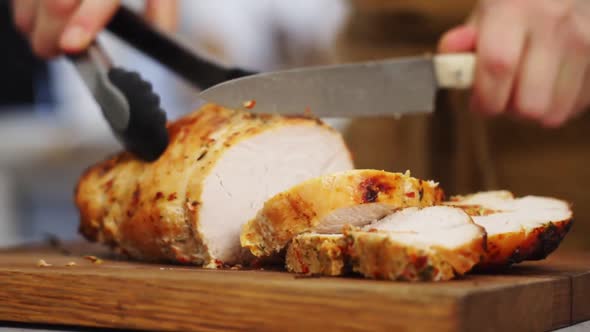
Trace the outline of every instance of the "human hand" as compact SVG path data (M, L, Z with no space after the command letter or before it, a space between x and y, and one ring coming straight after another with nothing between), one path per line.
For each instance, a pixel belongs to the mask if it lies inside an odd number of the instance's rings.
M579 114L590 105L590 1L584 0L481 0L472 15L467 24L451 30L444 35L439 44L439 52L446 53L476 51L477 61L471 104L471 109L490 115L495 115L507 112L515 113L520 116L538 121L548 127L557 127Z
M84 50L109 21L116 11L120 4L120 0L12 0L13 16L14 22L18 29L28 37L34 52L37 56L48 59L64 53L75 53ZM175 29L177 0L146 0L145 17L162 29L169 30Z

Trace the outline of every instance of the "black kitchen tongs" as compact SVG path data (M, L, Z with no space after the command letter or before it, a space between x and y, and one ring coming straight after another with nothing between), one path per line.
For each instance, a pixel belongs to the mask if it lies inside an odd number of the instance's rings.
M107 26L107 30L160 63L196 86L203 90L224 81L253 74L253 72L237 68L226 68L207 60L196 54L190 48L168 34L154 27L130 10L122 6Z
M165 151L169 140L166 125L166 114L160 107L160 99L152 89L151 84L140 77L138 73L114 67L108 55L96 40L87 50L79 54L69 55L83 80L95 98L115 135L127 151L146 161L155 161ZM255 73L236 68L226 68L202 58L185 45L162 31L155 28L127 8L121 6L107 26L107 30L160 63L202 90L227 80L249 75Z

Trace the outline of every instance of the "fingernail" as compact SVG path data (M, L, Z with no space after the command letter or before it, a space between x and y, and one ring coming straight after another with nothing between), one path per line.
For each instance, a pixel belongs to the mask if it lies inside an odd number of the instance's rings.
M60 43L62 48L67 51L77 51L81 50L85 48L90 44L91 40L91 36L88 31L78 26L74 26L67 29L62 36Z

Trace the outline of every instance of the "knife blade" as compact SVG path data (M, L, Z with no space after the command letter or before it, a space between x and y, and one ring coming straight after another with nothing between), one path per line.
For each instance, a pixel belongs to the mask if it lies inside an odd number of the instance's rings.
M434 110L436 91L441 88L454 88L465 89L471 85L475 63L474 54L450 54L444 55L410 57L349 64L313 67L258 74L227 81L200 92L201 99L234 109L247 107L251 112L259 113L300 114L308 111L319 117L356 117L387 116L410 113L428 113Z
M89 46L85 52L78 54L68 56L72 62L81 78L94 98L97 102L107 121L113 130L117 132L125 130L129 122L129 104L124 95L112 84L108 78L107 73L113 66L111 59L105 53L101 45L97 42Z

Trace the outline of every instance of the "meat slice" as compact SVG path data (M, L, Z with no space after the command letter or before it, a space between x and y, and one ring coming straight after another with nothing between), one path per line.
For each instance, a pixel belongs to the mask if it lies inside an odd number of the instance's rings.
M105 243L122 251L135 258L147 260L168 260L216 267L223 263L233 264L241 261L244 250L240 247L239 234L244 223L253 218L266 200L276 194L310 178L353 168L350 154L340 134L316 119L262 115L256 116L246 112L230 110L207 104L199 111L188 115L169 125L170 144L160 159L152 163L145 163L124 152L91 168L80 179L75 196L81 219L80 231L88 239Z
M287 269L294 272L330 275L339 275L351 270L369 278L394 280L423 281L448 280L471 270L479 261L485 250L485 231L472 220L462 209L442 206L421 208L406 208L362 228L347 227L343 234L325 235L312 233L299 235L292 241L287 252L286 261Z
M530 196L515 198L509 191L489 191L470 195L453 197L447 204L460 207L470 214L475 222L485 228L488 235L487 242L488 251L480 264L479 268L490 268L508 265L526 260L538 260L546 257L557 248L571 227L573 214L568 203L564 201L548 197Z
M337 276L345 274L351 270L346 266L348 261L347 252L348 245L346 238L343 234L331 234L306 233L296 236L288 246L285 261L287 270L293 272L307 274L318 274L328 276Z
M392 214L373 224L365 226L364 230L376 230L380 233L390 232L390 234L385 242L419 250L432 253L428 257L434 262L433 280L446 280L453 276L449 271L459 275L464 274L473 268L480 260L485 250L486 236L484 228L475 224L470 216L461 209L443 206L437 206L421 209L411 208ZM358 239L355 244L362 248L362 242L357 244L358 241L372 237L366 233L361 232L352 236ZM379 269L377 265L373 266L365 263L365 268L359 268L368 271ZM450 266L451 270L445 269L446 265ZM437 276L437 268L442 275ZM362 249L358 255L363 256Z
M413 178L408 173L404 174L373 170L352 170L323 176L306 181L276 195L267 201L254 219L250 221L244 226L241 236L241 244L258 257L267 256L280 252L295 236L304 232L331 233L339 233L345 224L361 226L377 220L398 209L413 206L429 206L440 202L443 196L442 190L438 188L437 184L430 181L424 181Z

